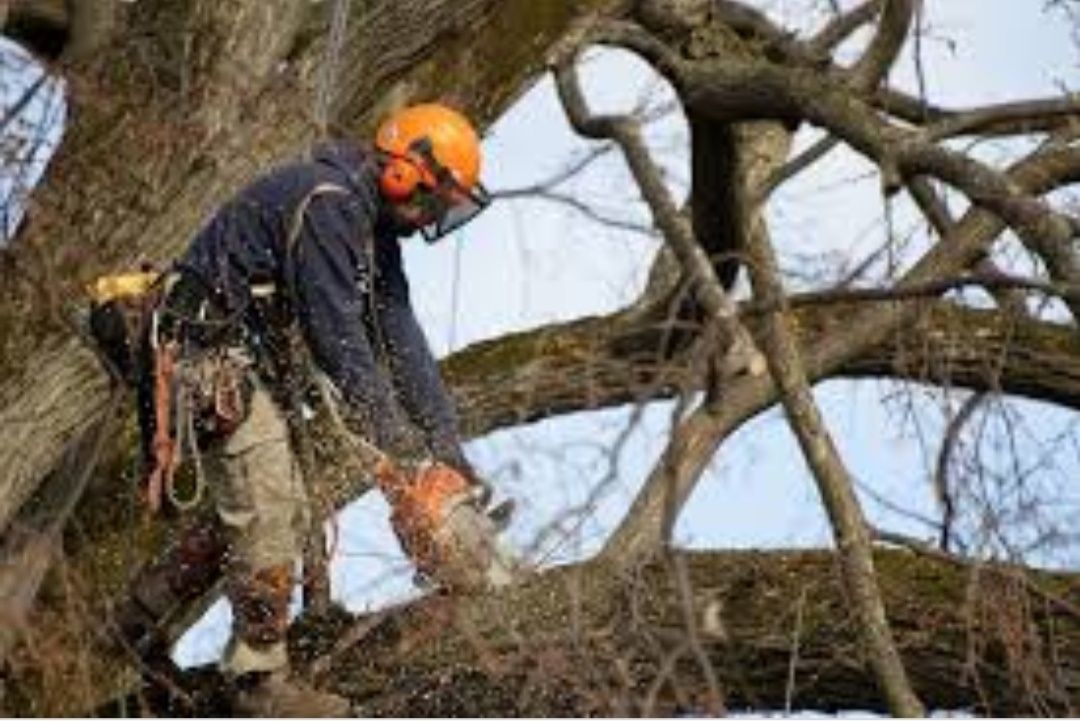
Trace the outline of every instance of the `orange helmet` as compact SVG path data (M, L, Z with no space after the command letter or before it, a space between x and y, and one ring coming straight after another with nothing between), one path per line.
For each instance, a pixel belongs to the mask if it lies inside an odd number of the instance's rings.
M415 202L419 195L428 208L432 221L421 228L427 240L432 241L461 226L490 203L489 197L479 180L481 161L480 141L471 123L460 113L441 104L428 103L402 108L383 121L376 133L375 146L385 157L379 181L381 193L393 203Z

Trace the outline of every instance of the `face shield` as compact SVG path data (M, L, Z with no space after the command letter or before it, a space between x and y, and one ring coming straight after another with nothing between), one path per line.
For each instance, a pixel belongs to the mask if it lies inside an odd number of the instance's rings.
M491 204L490 194L478 183L474 191L468 192L458 186L453 196L432 195L429 201L432 221L421 225L419 229L426 243L434 243L464 226L471 221ZM418 193L429 193L421 189Z
M469 223L491 204L491 195L478 181L473 189L467 189L460 184L449 169L438 162L426 138L413 144L412 150L421 157L435 181L434 185L421 183L407 204L417 208L419 218L418 229L427 243L434 243Z

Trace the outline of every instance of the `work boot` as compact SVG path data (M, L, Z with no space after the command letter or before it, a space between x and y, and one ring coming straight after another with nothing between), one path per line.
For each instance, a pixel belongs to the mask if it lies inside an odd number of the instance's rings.
M305 682L290 675L286 646L286 634L288 627L288 605L293 585L293 565L288 562L254 571L236 570L230 577L227 590L233 613L233 634L223 658L222 665L225 674L235 680L234 711L237 715L263 717L340 717L349 713L349 703L340 696L316 690Z
M170 618L187 604L196 600L212 588L220 574L227 547L220 529L213 521L201 520L184 530L161 557L144 567L135 575L128 587L128 595L115 607L114 620L117 635L127 649L144 659L167 653L168 640L165 636L165 626Z
M309 717L338 718L350 715L351 706L348 700L336 694L318 690L306 682L290 675L286 668L270 672L254 672L237 679L233 713L239 716L289 718Z

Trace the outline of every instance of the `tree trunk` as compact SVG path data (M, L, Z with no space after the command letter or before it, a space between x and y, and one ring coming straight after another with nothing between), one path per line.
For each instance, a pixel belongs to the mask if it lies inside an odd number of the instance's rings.
M68 122L63 141L34 200L24 231L1 257L7 281L0 289L0 482L0 531L9 530L20 508L19 531L42 529L74 480L54 473L33 504L25 505L69 449L80 448L100 425L110 387L106 374L78 332L77 313L84 304L83 285L99 275L149 262L161 267L179 253L212 209L269 165L301 156L320 135L313 119L317 80L324 62L329 4L296 3L291 0L143 0L126 6L110 30L118 39L83 61L76 51L62 68L69 90ZM497 117L537 78L545 51L578 16L614 7L612 0L540 3L529 0L370 0L351 3L350 34L343 48L332 128L336 134L363 137L389 108L412 101L439 97L460 107L484 127ZM77 627L98 627L99 603L117 590L132 569L161 546L164 524L140 522L125 469L130 433L119 441L66 540L71 554L61 576L66 586L76 579L84 600L95 600ZM63 41L79 22L59 11L43 17L40 10L52 4L21 4L14 17L40 51L57 55L48 43ZM327 484L341 484L337 500L362 492L365 479L346 464L335 464ZM115 668L98 666L102 682L116 678Z
M81 285L101 274L140 262L163 264L178 253L213 207L270 164L301 155L317 135L311 120L315 78L323 55L324 20L298 16L297 4L207 0L180 7L163 0L140 2L132 9L124 40L92 63L71 71L70 126L32 210L28 227L6 259L14 280L0 288L0 426L8 431L0 441L0 525L3 530L70 443L93 428L108 392L107 380L72 328L72 317L82 300ZM545 50L577 15L610 5L606 0L576 3L399 1L353 3L352 33L343 58L337 129L362 135L387 108L410 99L442 97L456 102L485 125L499 115L535 77Z

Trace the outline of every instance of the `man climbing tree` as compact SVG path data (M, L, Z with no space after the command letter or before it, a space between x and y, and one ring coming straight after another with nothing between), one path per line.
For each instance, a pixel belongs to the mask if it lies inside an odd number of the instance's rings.
M304 546L309 499L302 475L303 395L322 388L354 442L367 456L392 509L392 525L421 574L452 587L499 586L509 581L510 566L493 545L495 526L478 508L490 497L461 450L456 415L410 303L398 240L418 230L431 243L470 220L489 203L479 179L481 158L477 135L463 115L442 105L424 103L395 112L380 126L373 150L342 142L323 145L307 160L280 168L257 180L218 210L163 281L166 287L141 342L127 345L103 337L119 368L138 368L141 420L147 464L146 499L153 509L178 495L173 483L180 454L190 454L214 497L218 518L196 522L162 560L139 573L117 618L123 641L146 659L163 659L167 643L159 628L172 609L205 593L223 570L234 627L221 667L237 688L237 712L264 715L342 715L348 710L344 700L289 679L285 639L295 566ZM142 359L131 361L122 350L141 347ZM111 307L101 298L99 316Z

